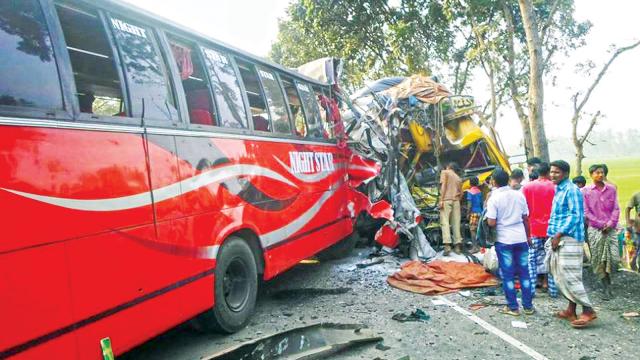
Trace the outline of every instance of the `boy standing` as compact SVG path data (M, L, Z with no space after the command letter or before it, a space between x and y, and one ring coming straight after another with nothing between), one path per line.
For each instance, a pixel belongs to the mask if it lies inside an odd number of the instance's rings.
M479 180L476 176L470 179L471 188L465 191L466 195L468 219L469 223L469 229L471 234L472 244L471 252L474 253L478 251L477 236L477 230L479 221L483 208L483 202L482 193L479 187Z

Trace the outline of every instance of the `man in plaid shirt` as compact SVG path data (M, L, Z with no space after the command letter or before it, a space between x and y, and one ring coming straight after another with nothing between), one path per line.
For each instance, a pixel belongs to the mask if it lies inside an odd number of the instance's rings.
M551 163L550 176L556 187L547 233L550 238L544 246L550 254L547 259L550 271L560 292L570 302L567 309L557 313L556 317L570 321L572 326L576 328L586 327L597 318L585 289L582 279L582 265L584 234L584 209L583 196L579 188L569 180L570 166L567 162L559 160ZM578 318L576 313L577 304L583 305L583 313Z

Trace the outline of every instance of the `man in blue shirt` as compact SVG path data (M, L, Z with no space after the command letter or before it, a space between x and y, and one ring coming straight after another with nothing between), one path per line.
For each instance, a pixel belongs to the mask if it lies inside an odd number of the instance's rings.
M583 284L582 277L582 265L584 234L584 210L583 195L576 185L569 180L570 166L567 162L559 160L551 163L550 178L556 186L556 190L552 205L547 234L550 237L545 246L548 251L549 269L553 276L558 289L564 297L568 299L569 304L567 309L556 314L557 317L570 321L572 326L578 328L586 327L597 318ZM576 311L577 304L583 305L583 313L577 318Z

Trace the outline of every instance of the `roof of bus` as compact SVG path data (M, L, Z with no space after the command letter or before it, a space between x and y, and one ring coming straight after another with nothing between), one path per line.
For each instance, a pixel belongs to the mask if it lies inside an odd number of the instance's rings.
M97 6L108 12L110 9L123 10L125 16L139 16L163 26L179 32L188 38L204 40L227 50L238 55L248 58L255 62L265 65L285 73L289 75L312 83L316 85L329 86L329 84L321 82L315 79L308 77L293 70L276 63L267 60L213 38L168 19L126 2L119 0L78 0L92 6Z

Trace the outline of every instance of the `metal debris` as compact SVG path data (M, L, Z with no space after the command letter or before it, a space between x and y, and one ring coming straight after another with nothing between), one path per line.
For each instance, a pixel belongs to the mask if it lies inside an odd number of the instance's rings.
M229 349L224 350L203 359L210 360L300 360L322 359L350 348L381 341L382 337L376 336L369 330L358 324L339 324L325 323L296 328L243 343Z

